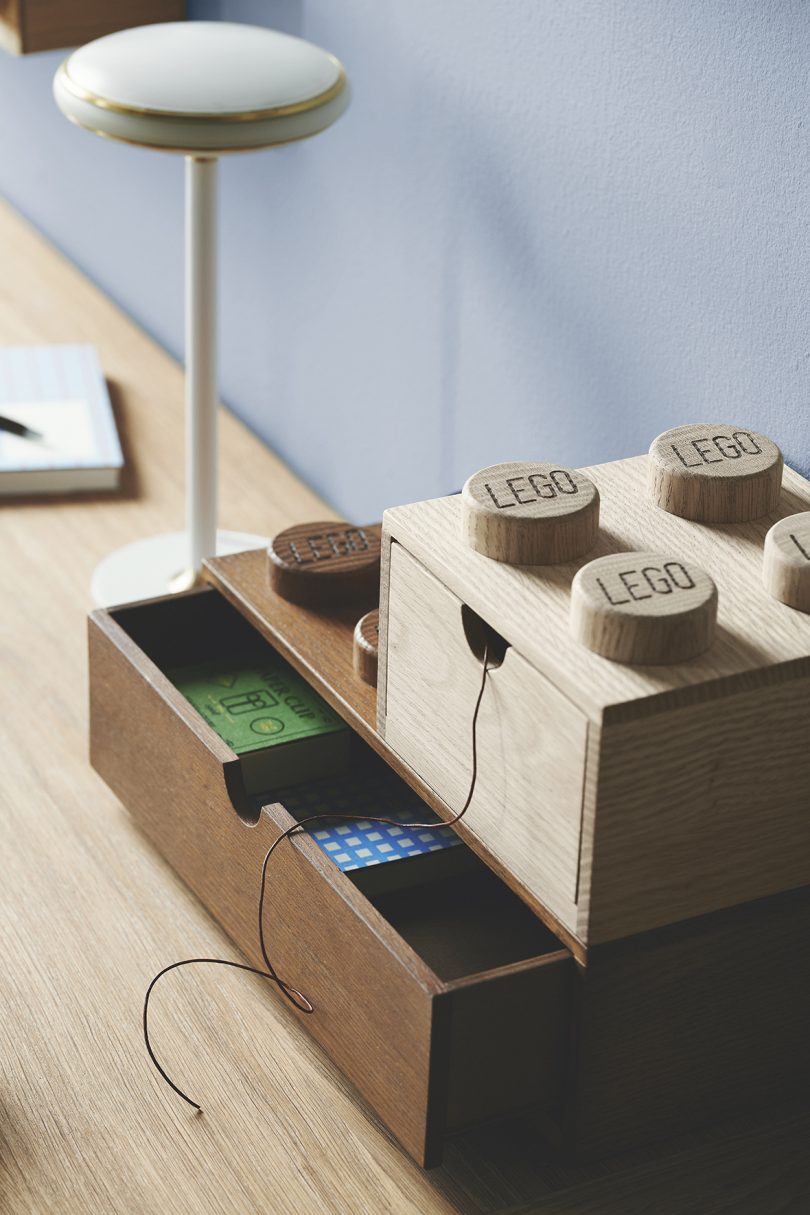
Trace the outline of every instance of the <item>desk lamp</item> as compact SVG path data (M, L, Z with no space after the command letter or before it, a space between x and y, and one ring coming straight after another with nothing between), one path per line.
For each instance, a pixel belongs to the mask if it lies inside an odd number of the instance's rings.
M93 597L103 606L152 597L193 585L207 556L262 546L267 540L252 535L217 531L216 206L218 157L226 153L255 150L307 138L329 127L347 107L350 92L342 66L332 55L299 38L249 25L199 21L148 25L103 36L72 53L61 65L54 79L54 94L61 111L73 122L104 137L186 157L186 412L187 533L172 533L134 542L108 556L93 575Z

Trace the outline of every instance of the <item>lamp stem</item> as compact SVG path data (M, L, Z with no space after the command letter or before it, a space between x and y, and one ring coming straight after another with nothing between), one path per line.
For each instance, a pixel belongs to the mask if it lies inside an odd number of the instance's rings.
M217 380L217 160L187 156L186 161L186 217L185 230L186 252L185 284L186 350L186 461L187 527L190 550L190 569L193 576L200 572L203 559L216 554L217 492L217 429L218 415Z

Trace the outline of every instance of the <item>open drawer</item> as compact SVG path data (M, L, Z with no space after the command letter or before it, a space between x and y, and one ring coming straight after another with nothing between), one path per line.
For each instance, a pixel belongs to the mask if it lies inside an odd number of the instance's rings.
M282 977L305 993L316 1009L313 1015L297 1014L407 1150L423 1166L438 1163L444 1138L456 1130L527 1106L539 1108L558 1120L569 1032L574 961L553 934L464 845L344 873L312 835L301 832L274 854L269 873L266 928L269 953ZM276 836L297 821L281 803L260 806L246 794L239 759L166 678L165 668L254 644L253 630L215 590L94 613L90 623L91 760L96 768L164 855L253 963L258 965L257 902L261 860ZM352 770L371 779L382 762L355 737Z

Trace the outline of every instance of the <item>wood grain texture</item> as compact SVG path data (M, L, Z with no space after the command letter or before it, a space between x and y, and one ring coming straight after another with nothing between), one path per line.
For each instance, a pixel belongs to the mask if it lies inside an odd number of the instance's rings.
M474 798L462 821L500 863L564 923L574 923L587 718L511 648L500 667L489 672L478 721L478 774ZM460 810L467 797L471 776L471 713L481 681L481 660L472 652L465 633L461 602L398 544L391 554L385 737L389 746L416 770L454 812Z
M378 670L379 632L379 609L374 609L361 617L355 627L353 638L353 665L356 675L367 684L376 687Z
M665 432L654 440L649 450L649 469L648 486L651 501L663 510L687 519L705 523L741 523L768 514L777 508L781 490L783 459L779 448L769 438L742 428L720 424L697 423L679 427Z
M420 1165L439 1164L447 1131L481 1122L531 1104L560 1116L574 962L550 935L538 943L550 952L477 971L474 926L464 923L464 912L477 894L476 873L455 878L450 887L460 898L454 906L448 898L439 856L434 882L398 891L393 904L378 897L373 906L309 838L296 837L298 856L274 886L274 904L291 912L280 916L273 938L273 955L287 974L296 975L317 1011L302 1022L355 1084ZM507 951L511 916L492 902L492 933L500 929ZM437 949L458 977L447 981L431 969ZM410 923L402 936L402 902L420 929L415 938ZM419 946L422 936L429 946L425 959ZM285 817L274 809L275 820L282 826Z
M138 1021L144 987L158 966L187 955L230 956L227 938L127 815L87 761L85 621L92 568L113 546L181 524L183 513L182 375L177 365L10 211L0 207L0 337L5 343L95 341L111 384L129 461L123 494L56 502L6 501L0 513L2 709L0 832L3 866L0 900L4 924L0 1173L4 1215L248 1215L270 1208L279 1215L345 1215L345 1211L480 1215L524 1209L539 1212L682 1215L689 1202L704 1215L775 1215L804 1206L810 1193L806 1149L810 1112L776 1111L589 1166L565 1167L549 1156L537 1117L525 1115L454 1138L442 1167L424 1174L390 1139L288 1009L258 980L219 968L167 981L154 1005L154 1030L163 1057L206 1103L204 1117L190 1118L147 1070ZM223 522L267 534L328 509L227 413L222 415L221 430ZM252 848L262 851L261 827Z
M378 597L380 560L380 524L361 527L327 521L302 524L285 530L273 537L267 551L270 586L275 593L292 603L330 611L345 604L374 600Z
M784 518L772 526L766 536L763 557L763 584L770 595L788 606L810 614L810 512L804 512Z
M647 457L639 457L581 470L597 484L601 500L600 536L590 560L618 551L670 552L694 562L710 573L719 591L718 632L710 651L690 662L663 667L621 667L584 649L569 635L570 582L587 559L555 567L517 568L490 561L468 547L461 538L461 502L458 496L393 508L385 513L384 532L398 541L560 689L594 718L609 706L624 705L627 714L648 715L654 703L636 703L666 692L684 703L710 699L722 689L717 681L728 680L750 688L771 678L767 668L782 663L810 675L810 618L783 610L761 587L761 564L765 534L776 518L810 509L810 484L792 470L786 469L779 507L771 516L745 524L708 526L691 522L652 507L646 493ZM544 627L536 627L539 614Z
M0 28L3 32L3 45L17 53L29 53L81 45L100 36L131 27L158 22L182 20L185 16L185 0L116 0L112 4L104 0L14 0L0 9Z
M589 882L583 878L578 921L590 944L810 883L810 818L806 810L810 783L810 749L807 744L810 715L810 678L797 678L700 706L678 708L634 723L608 723L602 732L596 791L586 793L586 817L593 820L592 866Z
M471 475L462 489L462 523L467 543L478 552L494 560L516 565L546 565L571 561L589 551L595 543L599 520L599 495L594 483L575 470L564 469L553 464L510 462L489 467Z
M713 642L717 612L717 589L709 575L691 562L665 554L629 552L609 555L591 562L576 573L571 588L571 634L586 648L613 661L644 665L686 662L704 652Z

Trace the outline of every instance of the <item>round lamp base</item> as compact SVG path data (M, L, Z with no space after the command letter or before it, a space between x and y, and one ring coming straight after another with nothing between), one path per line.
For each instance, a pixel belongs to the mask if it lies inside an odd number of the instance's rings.
M159 535L131 543L113 552L100 563L93 573L90 592L97 607L107 607L166 595L190 588L195 581L188 569L188 536L184 531ZM252 534L219 530L217 534L217 557L269 545L269 539Z

